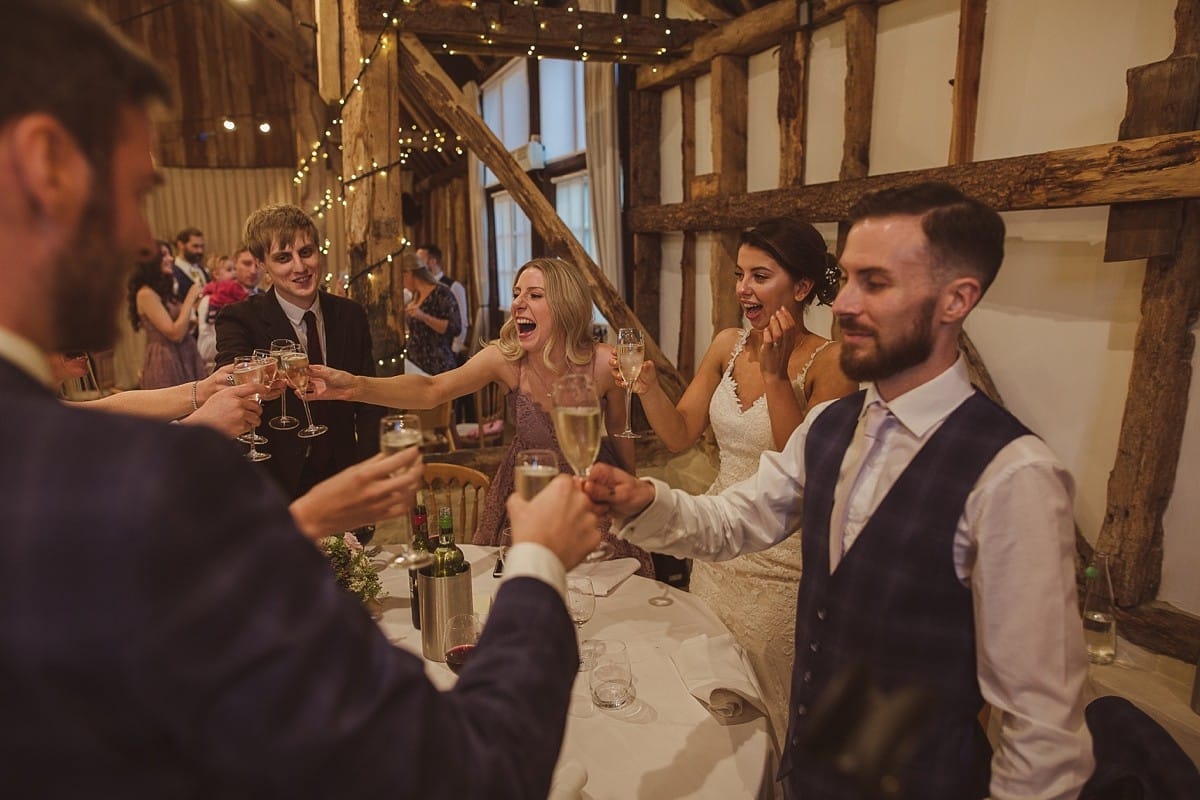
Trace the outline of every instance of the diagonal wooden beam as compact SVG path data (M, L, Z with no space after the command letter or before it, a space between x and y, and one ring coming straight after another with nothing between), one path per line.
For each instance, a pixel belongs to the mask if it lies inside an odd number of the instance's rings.
M497 176L528 217L533 227L544 240L549 250L573 263L581 269L592 290L594 302L614 327L633 327L645 331L639 321L537 187L479 115L467 102L459 89L428 50L414 34L404 32L398 37L401 57L409 63L411 80L430 105ZM654 361L664 379L664 387L670 396L677 398L682 393L683 381L675 367L667 360L655 340L647 335L645 339L646 356Z
M689 202L629 209L625 221L633 232L701 231L754 225L760 219L796 213L814 222L842 220L851 205L865 193L927 181L945 181L1001 211L1080 207L1163 199L1200 197L1200 131L1191 131L1014 157L818 184L695 200Z
M254 36L266 46L273 54L290 67L296 74L314 87L318 87L318 77L316 55L316 32L312 28L296 24L291 10L277 0L225 0L227 6L239 16L249 27Z
M576 59L586 52L589 60L629 63L663 62L681 56L696 37L713 30L713 24L705 21L646 17L577 10L569 4L565 9L482 0L466 5L427 2L404 4L393 10L393 0L363 0L359 6L362 30L377 30L391 23L399 31L415 34L436 52L530 55Z

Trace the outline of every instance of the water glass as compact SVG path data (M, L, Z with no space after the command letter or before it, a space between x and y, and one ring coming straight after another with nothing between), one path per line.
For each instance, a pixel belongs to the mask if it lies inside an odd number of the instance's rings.
M593 702L597 707L609 709L619 709L625 706L635 698L630 662L625 642L609 640L604 642L604 650L595 654L594 665L589 674L589 684Z
M413 446L419 446L422 442L422 430L419 416L415 414L395 414L383 417L380 423L380 451L386 455L391 455Z

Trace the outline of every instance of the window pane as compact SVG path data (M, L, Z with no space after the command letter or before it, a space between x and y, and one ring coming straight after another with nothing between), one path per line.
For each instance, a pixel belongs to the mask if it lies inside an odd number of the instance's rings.
M575 128L574 149L577 153L586 149L586 137L585 116L586 110L584 86L584 64L580 62L573 62L574 72L575 95L576 101L574 107Z
M574 81L573 62L562 60L546 59L539 62L540 74L541 134L548 161L575 153L575 115L573 111L575 86Z

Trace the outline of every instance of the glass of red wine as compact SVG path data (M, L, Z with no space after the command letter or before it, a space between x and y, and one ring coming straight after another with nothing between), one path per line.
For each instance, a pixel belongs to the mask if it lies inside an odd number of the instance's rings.
M481 618L477 613L456 615L448 621L444 641L444 650L446 664L456 675L460 673L468 658L474 649L483 630L483 623Z

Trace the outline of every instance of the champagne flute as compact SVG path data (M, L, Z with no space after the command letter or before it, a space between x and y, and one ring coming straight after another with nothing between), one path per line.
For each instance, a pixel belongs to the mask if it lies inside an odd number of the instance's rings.
M601 421L600 406L594 383L588 375L576 374L567 376L554 383L552 393L554 426L560 448L575 474L585 479L598 454L601 440ZM584 559L589 562L604 560L612 556L612 547L607 542L602 543Z
M278 430L290 430L299 426L299 420L287 414L286 407L286 397L288 393L285 389L280 398L281 402L281 415L269 420L268 425L272 428ZM276 339L271 341L269 354L279 359L280 366L282 366L282 356L286 353L299 351L298 343L290 339Z
M626 413L626 429L614 436L633 439L641 437L632 431L631 426L632 385L639 377L645 357L643 336L638 328L619 328L617 350L619 371L626 385L625 409Z
M309 359L307 353L301 352L289 352L281 356L286 377L299 394L304 406L308 425L296 434L301 438L313 438L327 433L328 427L324 425L315 425L312 420L308 401L306 394L309 382Z
M235 358L233 376L235 383L241 385L257 382L262 384L264 365L261 361L255 360L253 356L243 356ZM252 438L244 439L237 437L250 445L250 449L246 456L249 461L257 462L272 458L270 454L257 451L257 442ZM255 433L252 426L247 433L247 435ZM259 397L256 393L255 400L259 402Z
M397 414L384 416L380 423L380 452L386 455L391 455L410 447L419 446L422 440L420 417L415 414ZM415 570L431 565L434 559L432 553L422 550L414 549L410 543L406 542L397 545L398 552L391 562L392 566Z

